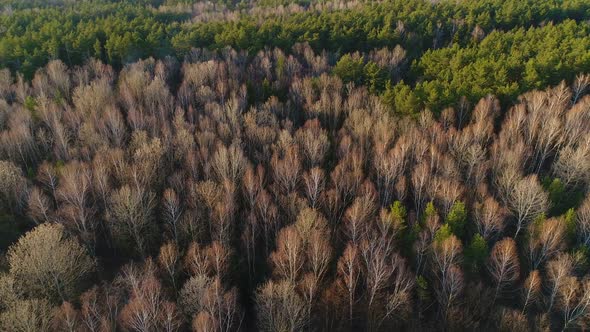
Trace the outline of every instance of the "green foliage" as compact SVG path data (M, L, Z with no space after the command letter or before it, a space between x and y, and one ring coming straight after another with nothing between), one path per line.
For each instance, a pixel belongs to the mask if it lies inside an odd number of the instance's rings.
M453 205L450 210L445 219L445 223L449 226L453 234L460 238L464 235L466 222L467 222L467 211L464 203L460 201L456 201Z
M280 55L277 60L276 67L276 74L278 79L280 80L284 76L285 64L286 66L285 60L286 60L284 56L282 55Z
M390 208L391 218L392 218L394 223L405 223L405 219L407 215L407 213L406 209L403 204L399 201L396 200L391 206Z
M583 245L574 249L572 254L575 259L577 268L580 273L583 274L587 273L589 268L590 268L590 248L584 245Z
M426 302L430 300L430 294L429 290L428 281L422 275L418 275L416 279L416 286L418 297L422 301Z
M519 28L505 32L493 31L479 43L465 47L456 43L449 47L427 51L412 67L413 75L422 80L414 87L422 105L439 112L446 106L453 105L463 96L473 103L489 94L494 94L504 101L513 100L520 94L525 91L557 84L563 79L572 80L577 72L588 72L590 68L590 27L586 24L568 20L558 24L549 24L536 28Z
M31 96L27 96L25 99L24 105L26 109L30 111L31 113L35 112L37 105L38 107L37 102L35 98Z
M36 174L35 170L31 167L27 167L27 171L26 174L27 178L31 179L32 181L35 178Z
M542 224L547 219L547 215L546 217L545 213L540 213L542 214L537 215L533 220L532 224L536 227Z
M438 213L434 204L431 200L430 202L428 202L424 211L423 219L425 220L432 217L436 216Z
M446 225L441 226L437 232L436 233L434 238L434 242L439 243L440 243L447 239L453 235L453 233L451 229L448 224L444 224Z
M65 166L65 162L62 160L57 160L54 166L57 173L60 174L64 168Z
M364 61L362 57L356 57L349 54L343 55L336 64L333 69L333 73L342 79L344 83L352 82L358 85L362 84L364 80Z
M551 207L549 211L549 215L554 216L560 215L566 212L568 209L577 207L580 204L584 197L583 191L578 188L566 188L559 178L552 178L547 176L542 179L542 184L545 190L548 192L551 203Z
M540 228L542 224L546 221L547 217L545 213L541 213L533 219L533 220L529 226L529 231L527 234L528 240L537 236Z
M465 265L467 269L473 273L477 273L485 263L485 259L488 257L489 249L487 243L483 237L479 234L475 234L471 240L471 241L465 250Z
M188 14L159 13L149 8L147 1L123 1L119 2L99 0L90 2L80 1L63 8L53 7L41 8L34 11L28 10L15 11L12 15L0 15L0 25L6 28L0 36L0 66L6 66L24 73L26 77L32 77L36 69L46 64L49 60L58 58L70 65L81 64L90 57L104 57L110 64L119 65L128 61L151 55L161 57L174 53L171 47L171 37L179 32L179 22L188 18Z
M0 9L9 6L14 10L10 15L0 15L0 64L22 72L28 77L51 59L58 58L70 65L81 64L91 57L98 57L116 66L144 57L183 56L194 47L220 49L228 46L255 52L265 47L279 47L289 50L296 42L308 42L316 51L323 50L344 53L369 50L399 44L408 51L409 60L417 60L409 82L424 76L416 87L421 103L435 110L443 105L455 102L451 97L465 95L473 99L491 92L511 97L518 91L572 76L572 70L585 68L588 60L587 25L581 22L590 18L590 3L582 0L568 0L552 2L529 0L490 0L463 2L417 0L413 1L395 0L369 5L362 4L352 9L328 11L305 11L287 16L278 14L261 17L243 14L236 20L214 20L185 24L190 18L190 13L158 8L162 5L193 4L194 0L100 0L86 1L64 0L0 0ZM474 43L471 33L477 25L489 36L479 43ZM309 4L307 0L260 1L260 6L294 3ZM216 0L230 8L253 5L231 0ZM538 29L540 22L554 22ZM398 22L403 22L404 29L399 29Z
M401 248L402 254L407 257L413 257L414 253L414 244L418 236L422 229L418 223L416 223L410 227L406 227L402 229L401 236L400 235Z
M550 179L549 177L545 177L542 182L544 189L549 193L549 197L551 202L551 215L555 213L559 214L559 210L563 212L566 205L570 203L564 199L565 192L566 190L564 185L559 178Z
M392 223L398 225L401 230L399 237L401 241L402 245L402 249L406 255L410 256L412 252L413 245L420 231L420 225L416 223L411 227L407 227L406 219L407 215L407 211L404 205L399 201L395 201L390 207L390 217Z
M370 61L364 66L364 72L365 82L364 82L368 89L370 93L375 94L379 94L385 87L386 82L387 78L387 73L374 62Z
M382 98L384 103L390 107L394 113L402 115L415 115L420 109L420 103L418 98L409 85L405 84L403 80L394 86L392 86L390 80L386 84L385 91Z
M94 44L93 48L94 52L93 56L98 59L102 59L103 57L102 45L99 39L97 38Z
M563 216L565 225L566 237L566 239L569 244L574 243L576 236L576 213L574 209L570 207Z

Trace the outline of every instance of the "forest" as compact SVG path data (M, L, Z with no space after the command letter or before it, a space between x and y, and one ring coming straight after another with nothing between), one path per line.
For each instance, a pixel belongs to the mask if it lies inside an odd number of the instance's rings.
M161 331L229 332L242 331L583 331L590 327L590 2L579 0L544 1L532 0L433 1L289 0L227 1L161 0L0 0L0 331L138 332Z

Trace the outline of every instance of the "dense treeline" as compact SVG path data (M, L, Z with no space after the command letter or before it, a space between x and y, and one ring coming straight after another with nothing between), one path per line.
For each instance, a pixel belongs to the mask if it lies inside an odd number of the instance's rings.
M428 51L415 63L414 74L421 78L414 91L421 104L433 110L439 110L465 96L473 103L488 94L493 94L512 100L523 92L558 84L563 78L571 82L578 72L587 72L590 67L590 28L587 23L577 24L572 21L567 21L562 24L526 29L520 28L505 32L493 31L479 42L467 47L461 47L455 44L450 47Z
M5 270L0 276L0 327L6 331L184 331L262 331L454 330L563 330L586 328L590 310L589 252L590 228L590 96L586 96L590 76L579 74L571 83L523 93L515 105L503 110L498 99L489 94L472 106L444 109L437 118L428 109L414 117L402 117L391 111L387 99L369 93L380 83L377 76L394 82L407 56L402 47L378 49L343 57L363 79L350 76L342 63L332 67L326 55L316 54L308 44L297 44L288 54L278 49L261 51L254 56L228 49L221 51L193 50L182 64L172 58L132 62L119 71L97 60L70 69L60 61L52 61L29 81L6 70L0 71L0 195L4 215L2 227L22 235L6 249ZM385 68L375 77L375 67Z
M473 104L488 93L496 94L503 103L514 100L522 92L555 84L564 79L571 81L577 72L590 72L588 44L590 5L584 0L551 1L521 0L501 1L497 0L452 2L408 1L303 3L289 7L290 2L230 2L214 5L187 1L125 0L69 1L61 0L39 7L39 1L2 0L4 9L0 17L0 66L24 73L26 78L31 78L37 69L53 59L59 59L68 65L80 65L90 58L100 59L118 69L127 63L150 56L161 58L170 55L182 59L195 47L221 50L228 46L255 54L266 47L290 50L295 43L308 42L316 52L328 51L332 65L344 54L400 45L407 51L408 65L401 71L398 80L389 83L391 92L407 95L411 102L396 106L403 113L412 113L426 106L436 112L448 106L456 106L462 96ZM384 94L384 85L371 93Z
M328 0L197 1L193 0L0 0L0 331L457 331L566 331L590 329L590 3L583 0L384 1Z

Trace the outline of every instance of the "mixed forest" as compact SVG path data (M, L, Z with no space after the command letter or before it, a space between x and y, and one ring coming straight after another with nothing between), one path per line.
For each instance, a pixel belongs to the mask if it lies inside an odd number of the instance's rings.
M259 0L255 1L137 0L0 0L0 331L137 331L220 331L574 331L590 329L590 2L582 0L380 1L348 0Z

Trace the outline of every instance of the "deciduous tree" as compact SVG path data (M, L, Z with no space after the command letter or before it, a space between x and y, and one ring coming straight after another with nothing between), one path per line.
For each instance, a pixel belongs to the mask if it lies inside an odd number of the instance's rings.
M95 267L95 262L87 253L86 249L74 239L67 236L62 225L56 224L42 224L28 233L10 248L7 255L11 274L19 287L28 296L40 296L49 300L66 300L71 299L76 295L85 279L89 277Z
M500 295L502 291L518 280L520 273L520 263L518 259L516 244L512 238L506 238L496 243L492 249L488 265L488 269L496 285L495 289L494 300Z

